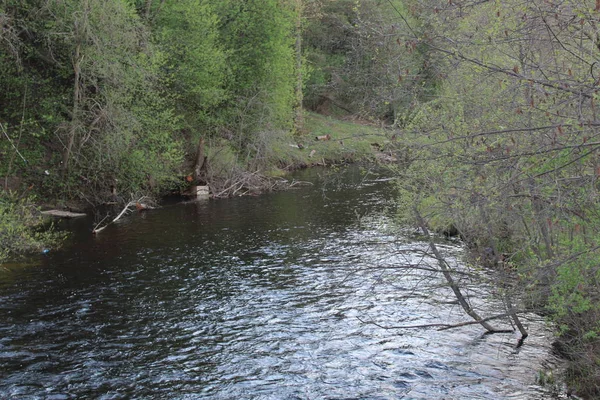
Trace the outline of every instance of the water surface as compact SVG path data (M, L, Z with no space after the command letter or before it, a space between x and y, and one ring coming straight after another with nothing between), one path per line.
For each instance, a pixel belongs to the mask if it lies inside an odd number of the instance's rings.
M420 252L427 247L392 228L389 210L394 190L384 177L353 168L337 177L321 179L313 169L301 177L316 182L314 186L256 197L173 205L141 214L130 215L94 237L90 232L93 220L73 221L70 226L76 233L73 248L43 257L40 266L0 271L0 398L31 399L537 399L549 399L552 395L534 383L537 371L556 362L550 351L550 334L539 317L531 315L526 322L531 334L524 346L516 350L516 334L485 335L478 325L442 332L429 329L388 329L392 326L467 321L438 277L425 271L389 267L426 266L433 263ZM487 286L471 287L467 293L489 313L498 308ZM460 260L461 247L449 242L441 246L451 259Z

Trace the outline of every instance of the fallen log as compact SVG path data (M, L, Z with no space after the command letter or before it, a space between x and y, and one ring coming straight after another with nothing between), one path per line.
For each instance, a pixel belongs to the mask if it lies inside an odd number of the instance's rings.
M87 215L88 214L82 213L77 213L68 211L58 210L49 210L45 211L42 211L41 214L60 218L68 218L66 219L72 218L83 217Z

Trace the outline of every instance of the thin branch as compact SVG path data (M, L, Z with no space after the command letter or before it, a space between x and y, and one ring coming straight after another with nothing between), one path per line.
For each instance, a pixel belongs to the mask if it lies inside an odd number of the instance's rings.
M508 312L506 313L500 314L484 318L478 321L468 321L452 324L438 323L426 324L408 325L388 326L382 325L372 320L366 321L358 317L356 317L360 322L373 325L386 330L399 329L413 329L436 328L440 331L452 329L467 326L479 324L494 320L506 318L510 318L513 313ZM515 331L512 329L493 329L487 331L490 333L511 333ZM514 311L514 313L522 313L525 311Z
M574 127L579 125L571 124L555 124L545 126L521 128L498 130L482 132L461 136L452 137L447 139L423 145L421 148L432 147L438 145L461 140L466 139L472 139L478 137L485 136L500 135L509 133L530 132L545 130L556 129L560 127L563 128L569 128ZM593 122L585 123L586 126L591 126L595 127L600 126L600 122L594 121Z
M27 161L19 151L12 140L8 135L3 124L0 123L0 127L2 130L2 131L6 137L9 141L16 152L24 162L26 165L27 163Z
M495 331L497 330L480 317L476 311L468 304L459 287L454 280L446 262L434 243L428 230L426 224L415 205L414 212L420 228L428 239L430 248L434 255L445 278L464 311L488 331Z
M139 205L143 205L141 209L149 209L154 208L149 206L142 203L142 201L146 198L145 196L137 200L130 201L123 209L118 215L118 216L108 223L102 227L98 228L101 223L106 217L93 229L92 234L96 234L100 232L106 228L106 227L120 219L125 214L130 211L130 207L139 207Z

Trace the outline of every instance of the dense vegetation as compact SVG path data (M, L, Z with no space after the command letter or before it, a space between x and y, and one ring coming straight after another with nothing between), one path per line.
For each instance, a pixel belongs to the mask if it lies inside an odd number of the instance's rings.
M454 227L472 249L475 263L501 267L513 272L499 280L498 287L523 304L547 313L556 324L560 334L559 349L568 349L570 360L568 378L580 394L595 398L600 395L600 254L598 178L600 174L597 105L600 72L598 68L600 3L579 1L545 1L439 2L426 0L407 2L414 22L401 40L429 48L437 57L435 67L442 81L435 99L420 103L404 131L406 162L401 169L405 216L410 219L419 214L439 228Z
M126 194L165 188L184 171L186 157L193 156L199 135L218 140L223 138L239 153L253 148L252 143L261 131L269 130L270 134L289 129L294 92L294 53L291 29L295 9L277 1L212 1L188 0L179 2L137 1L8 1L1 2L0 15L2 24L0 72L2 123L10 142L2 141L2 176L18 176L37 186L44 195L83 199L95 204L105 199L113 185ZM22 157L16 158L15 148L21 149Z
M24 210L27 193L36 193L40 198L98 204L117 194L125 197L175 188L192 171L200 149L208 156L202 178L226 190L237 176L265 174L280 163L306 162L290 145L309 141L301 135L321 128L306 120L302 108L333 116L347 116L384 125L395 133L402 215L407 222L423 217L433 229L457 231L470 247L473 262L502 268L498 284L516 304L548 314L558 328L561 346L571 357L568 380L582 395L600 395L600 243L598 197L600 171L597 104L600 75L600 2L571 0L551 1L319 0L113 0L0 0L0 172L4 187L19 193L0 201L0 214L13 217L17 197ZM0 223L0 239L4 243L15 220ZM340 147L336 150L343 159L351 153Z
M380 87L392 92L402 85L392 84L384 68L405 52L386 37L386 50L376 46L383 36L372 36L381 24L392 25L393 19L381 2L273 0L187 0L172 2L153 0L24 0L1 0L0 7L0 176L6 204L16 197L74 208L93 206L109 201L127 202L133 198L180 188L185 183L183 176L210 183L214 195L224 195L254 191L270 183L259 176L272 174L275 168L307 164L312 153L304 125L303 92L314 109L325 109L313 99L323 95L355 114L374 119L389 111L390 105L377 108L377 87L366 98L358 87L366 88L374 73L384 78ZM315 156L322 162L356 158L365 153L363 143L357 148L341 143L336 146L324 143ZM406 101L400 91L381 104ZM341 78L344 87L336 87ZM322 120L308 117L309 122Z

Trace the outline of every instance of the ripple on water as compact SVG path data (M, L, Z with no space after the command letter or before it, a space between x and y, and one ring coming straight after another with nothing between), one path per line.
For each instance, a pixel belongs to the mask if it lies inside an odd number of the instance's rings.
M552 362L547 332L542 321L530 318L530 338L516 351L514 335L483 335L476 325L445 332L420 329L384 329L391 326L465 320L438 278L425 272L390 266L426 266L433 261L422 255L426 245L390 234L390 221L379 212L387 194L384 183L366 180L363 186L326 192L327 201L320 190L269 195L258 198L170 207L148 214L140 224L127 223L111 228L114 235L94 239L75 255L49 257L48 265L9 279L0 279L0 398L37 399L97 398L102 399L162 398L199 399L547 399L551 395L533 384L536 370L545 362ZM442 247L451 257L460 258L460 248L450 244ZM433 285L424 291L423 281Z

